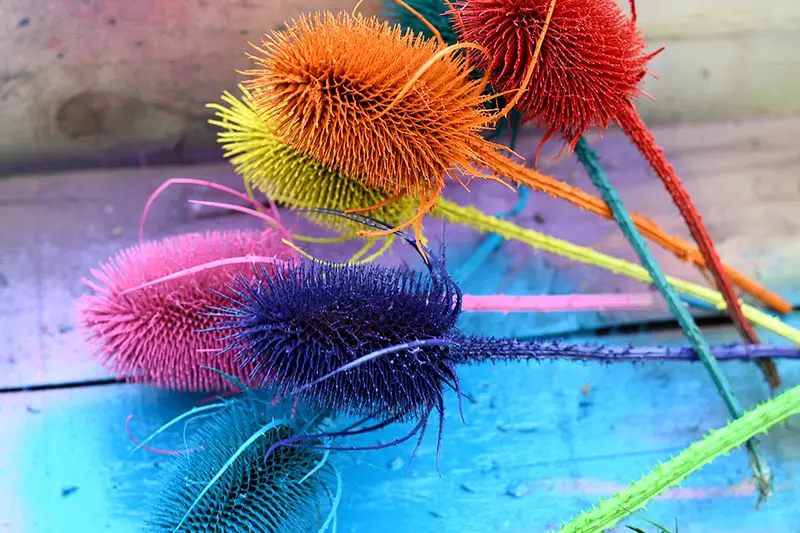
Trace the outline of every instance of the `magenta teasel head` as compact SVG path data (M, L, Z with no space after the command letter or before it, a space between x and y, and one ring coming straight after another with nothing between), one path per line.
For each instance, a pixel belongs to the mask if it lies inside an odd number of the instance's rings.
M281 242L281 236L273 230L260 231L221 231L185 234L126 248L92 271L93 280L82 280L96 293L84 295L78 303L78 323L105 366L118 376L170 389L204 392L230 389L232 384L216 373L200 367L209 366L237 377L246 383L249 369L233 365L232 355L218 355L219 339L233 331L203 331L217 326L217 320L207 314L210 308L224 305L225 299L214 291L223 291L236 274L254 273L252 264L240 263L199 269L193 273L132 291L131 289L163 277L216 261L256 254L282 261L295 256L295 252Z

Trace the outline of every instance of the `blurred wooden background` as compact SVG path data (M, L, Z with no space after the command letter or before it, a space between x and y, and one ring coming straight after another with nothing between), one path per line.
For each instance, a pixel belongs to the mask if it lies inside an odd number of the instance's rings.
M0 175L29 170L150 162L185 163L217 156L204 105L237 83L236 69L247 65L243 52L247 43L296 14L319 9L351 9L355 0L101 0L0 0L0 118L4 124L0 136ZM688 2L637 1L640 24L653 49L666 44L667 50L653 61L652 70L660 79L647 81L646 89L659 102L639 101L644 115L650 122L712 120L767 115L790 115L800 110L800 55L800 1L784 0L757 3L749 0L708 0ZM379 12L379 0L366 0L363 10L370 13Z

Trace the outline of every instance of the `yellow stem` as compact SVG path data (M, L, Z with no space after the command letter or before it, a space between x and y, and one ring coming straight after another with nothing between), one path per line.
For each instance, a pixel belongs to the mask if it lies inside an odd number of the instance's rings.
M652 279L646 270L639 265L580 246L538 232L486 214L475 208L462 206L440 198L431 215L487 233L495 233L509 240L523 242L533 247L576 261L591 265L647 283L652 285ZM742 304L743 314L752 322L800 346L800 331L787 325L781 321L747 304ZM724 311L728 308L720 292L667 275L667 281L679 292L693 297L713 305L720 311Z

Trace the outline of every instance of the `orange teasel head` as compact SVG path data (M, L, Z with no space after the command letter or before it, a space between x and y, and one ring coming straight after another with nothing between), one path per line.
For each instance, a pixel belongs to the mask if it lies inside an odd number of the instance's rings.
M254 91L256 108L273 131L288 144L323 164L396 198L407 195L420 198L420 209L416 217L396 229L419 223L421 216L432 208L445 182L445 175L454 170L469 175L479 175L472 165L481 163L481 154L488 142L479 135L496 119L482 104L492 97L483 93L487 81L473 79L468 59L456 50L477 46L464 43L450 47L370 16L325 13L299 19L263 38L260 46L251 45L258 53L248 55L258 66L242 73L252 78L244 85Z

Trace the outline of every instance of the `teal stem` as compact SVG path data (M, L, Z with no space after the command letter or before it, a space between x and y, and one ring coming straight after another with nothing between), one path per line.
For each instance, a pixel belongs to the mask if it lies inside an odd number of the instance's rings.
M454 274L455 279L462 283L472 276L491 255L500 249L506 238L491 232ZM496 218L507 219L519 215L527 206L530 195L530 188L521 184L518 188L518 200L511 210L497 214ZM519 127L519 114L514 109L510 118L511 124L510 128L511 132L510 149L514 150L516 146ZM498 135L502 130L502 126L498 125Z
M643 266L651 276L653 283L663 296L669 308L676 318L685 335L709 373L733 418L740 418L743 414L742 406L733 393L729 382L722 372L718 362L711 353L710 347L693 318L673 288L667 281L663 272L650 252L646 243L633 222L618 193L611 183L599 163L597 154L589 146L587 141L582 136L575 145L575 153L587 172L591 180L600 193ZM747 443L752 465L755 471L762 495L768 494L771 486L771 476L768 466L759 452L758 443L754 438Z

